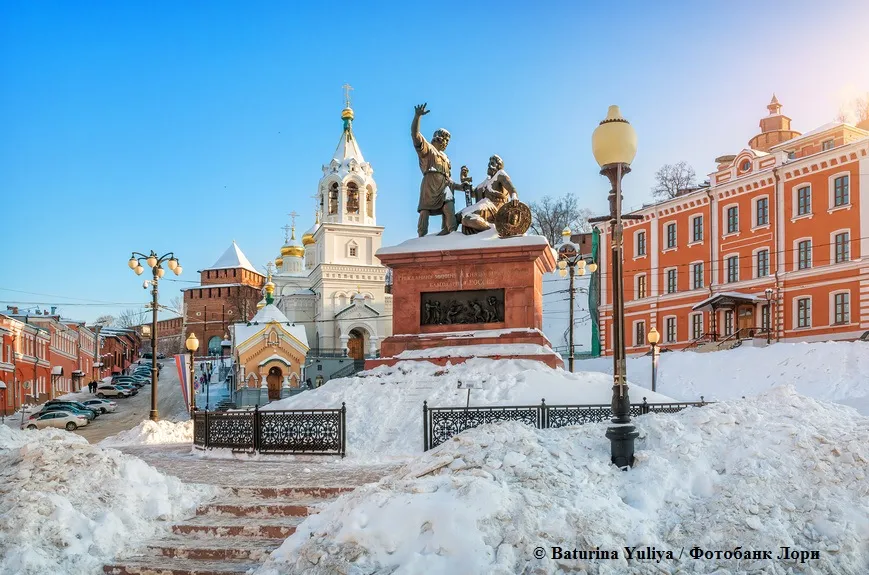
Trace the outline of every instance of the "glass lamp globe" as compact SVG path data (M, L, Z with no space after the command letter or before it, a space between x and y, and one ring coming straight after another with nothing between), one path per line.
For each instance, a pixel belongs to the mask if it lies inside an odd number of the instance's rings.
M577 263L579 269L583 269L584 270L586 266L587 265L585 260L579 260Z
M561 278L567 277L567 272L566 268L560 267L558 271L559 274Z
M621 116L618 106L609 106L607 116L594 131L592 137L592 149L594 157L601 167L617 164L630 164L634 159L637 148L637 138L636 133L628 121Z
M597 271L598 267L597 263L592 262L590 263L589 263L586 269L587 269L589 273L594 273Z
M131 257L129 261L128 260L128 265L131 270L135 270L138 265L138 262L135 257Z
M157 258L152 254L152 255L148 257L146 261L148 265L148 266L152 268L156 266L157 262Z
M187 350L193 352L197 351L199 346L199 342L197 337L191 331L191 333L186 340L185 345Z
M566 260L562 259L560 259L557 264L558 268L561 270L562 270L566 269L567 265L567 264Z
M585 268L581 267L576 270L576 275L580 276L584 276L586 272Z
M141 275L142 274L144 270L143 266L139 265L138 264L134 271L137 275Z
M647 336L648 344L654 345L658 343L660 339L660 335L656 328L652 327Z
M174 270L173 270L176 276L181 275L183 269L181 265L179 263Z
M157 276L158 278L162 278L163 277L165 273L165 269L161 268L163 267L158 267L156 271Z
M167 263L168 268L172 271L177 267L178 263L178 262L174 257L170 259L169 259Z

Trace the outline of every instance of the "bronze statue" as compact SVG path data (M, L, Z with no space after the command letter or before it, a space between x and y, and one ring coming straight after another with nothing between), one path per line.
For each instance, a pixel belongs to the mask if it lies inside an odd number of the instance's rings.
M497 155L493 155L489 160L487 171L488 177L472 191L474 203L460 212L462 232L467 235L474 234L488 229L495 223L495 216L499 209L511 199L518 199L516 190L510 178L504 170L503 160Z
M430 144L419 131L421 117L429 113L425 103L416 106L411 128L412 140L419 158L419 165L423 176L420 188L418 234L420 238L428 234L429 215L442 215L442 228L439 235L444 235L456 230L456 223L453 191L464 189L471 185L454 182L451 178L450 162L445 153L451 134L445 129L435 130Z

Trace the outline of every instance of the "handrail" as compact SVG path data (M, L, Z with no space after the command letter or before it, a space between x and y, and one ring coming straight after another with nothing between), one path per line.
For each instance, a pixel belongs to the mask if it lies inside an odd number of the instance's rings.
M698 346L702 343L709 341L712 341L709 333L703 333L696 338L692 340L683 348L679 351L686 351L690 349Z

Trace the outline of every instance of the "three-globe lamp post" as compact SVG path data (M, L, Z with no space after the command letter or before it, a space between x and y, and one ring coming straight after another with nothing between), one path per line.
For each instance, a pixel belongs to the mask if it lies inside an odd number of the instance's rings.
M195 334L192 331L185 341L185 346L189 354L189 379L190 401L190 409L191 419L193 418L196 410L196 402L195 383L194 370L195 366L194 359L194 355L199 347L199 341Z
M566 227L562 235L565 239L558 249L558 273L562 278L569 275L570 280L569 287L569 337L568 368L570 372L574 372L574 327L575 293L574 279L576 275L583 276L586 272L593 273L597 270L597 264L593 262L587 263L582 255L578 252L577 247L570 239L570 229Z
M772 288L766 288L764 293L765 293L767 304L767 320L765 328L766 328L767 341L767 345L771 345L771 340L773 320L773 316L772 303L774 291Z
M634 457L634 442L639 433L630 422L630 403L626 378L626 359L624 325L624 291L622 273L623 239L623 219L634 219L629 216L625 218L621 214L622 204L621 182L624 175L630 172L630 165L635 156L637 148L637 136L629 122L622 117L617 106L610 106L606 117L594 131L592 137L593 154L601 169L600 173L609 179L611 186L609 197L610 215L600 218L592 218L589 222L608 222L610 227L612 293L613 297L613 354L614 368L612 405L612 425L607 429L606 436L611 442L611 462L623 470L633 465Z
M660 334L655 327L652 327L647 336L647 340L651 347L652 371L651 388L653 392L656 391L657 365L659 352L658 343L660 340Z
M139 252L133 252L128 262L128 267L140 276L144 270L143 262L152 270L153 278L150 282L152 289L152 300L151 307L152 311L151 342L152 362L151 409L149 414L150 420L158 421L158 413L157 402L158 396L157 339L158 293L158 281L165 273L164 264L176 275L181 275L182 267L172 251L159 257L153 250L147 256ZM148 286L147 281L142 285L146 290Z

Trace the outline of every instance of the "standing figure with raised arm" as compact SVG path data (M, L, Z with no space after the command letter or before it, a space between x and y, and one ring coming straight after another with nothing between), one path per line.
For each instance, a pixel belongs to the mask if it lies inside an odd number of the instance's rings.
M456 230L456 223L453 191L465 189L471 185L454 182L451 178L450 161L445 153L451 134L445 129L436 129L430 143L423 137L419 130L421 116L430 113L425 104L416 106L411 128L411 134L414 146L419 158L419 165L423 176L420 188L418 233L420 238L428 234L429 219L430 215L442 215L442 228L439 235L444 235Z

